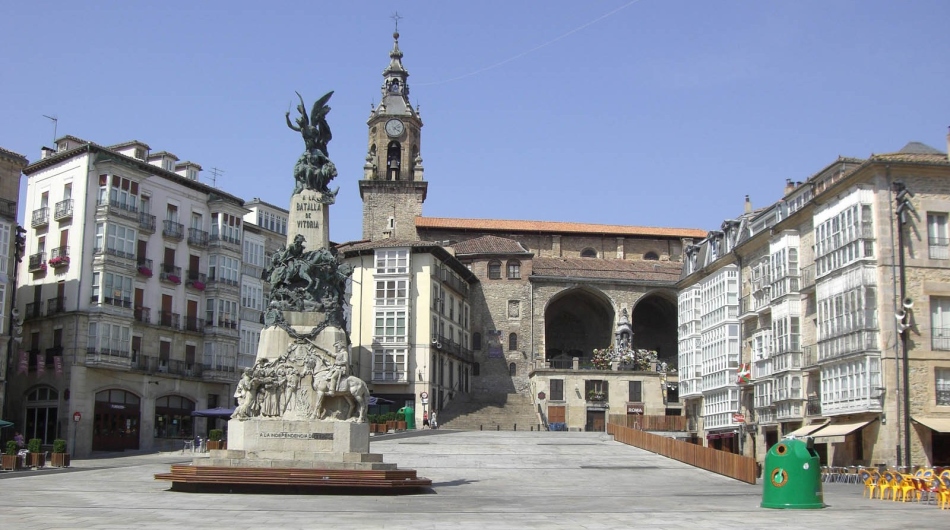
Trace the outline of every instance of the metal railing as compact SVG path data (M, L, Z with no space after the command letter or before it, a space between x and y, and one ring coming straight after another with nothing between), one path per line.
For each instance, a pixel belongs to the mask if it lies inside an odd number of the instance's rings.
M163 227L162 236L172 239L182 239L184 235L184 228L182 224L171 220L163 220Z
M73 213L73 199L66 199L55 204L54 209L54 219L57 220L65 219L71 217Z
M205 323L204 319L199 318L192 316L186 316L185 321L185 326L184 330L194 332L203 333L205 328Z
M153 261L150 259L139 259L136 266L138 274L147 277L151 277L153 274Z
M46 263L45 252L40 252L29 256L28 261L28 265L29 271L34 272L32 271L46 270L47 265Z
M931 328L932 340L932 350L950 350L950 328L941 328L935 327Z
M209 232L195 228L189 228L188 233L188 237L187 241L189 245L201 247L207 247L209 243Z
M27 320L40 317L44 314L42 312L43 302L39 301L37 302L33 302L27 303L25 309L24 320Z
M141 212L138 217L139 227L140 231L154 233L156 226L156 216Z
M204 290L207 284L207 276L205 273L201 273L195 270L190 270L190 268L187 272L186 286L194 288L198 290Z
M181 283L181 268L170 264L166 264L162 263L160 267L160 279L177 285Z
M0 216L2 216L12 220L16 220L17 216L17 202L9 200L0 198Z
M49 222L49 207L44 207L32 211L31 226L35 227L47 225Z
M47 317L57 313L61 313L65 312L65 303L66 299L63 295L63 297L56 297L48 299L47 304Z
M159 311L159 316L157 324L164 327L168 327L176 330L180 328L180 322L181 316L180 314L164 311Z
M150 308L141 306L134 309L134 320L141 323L150 324Z

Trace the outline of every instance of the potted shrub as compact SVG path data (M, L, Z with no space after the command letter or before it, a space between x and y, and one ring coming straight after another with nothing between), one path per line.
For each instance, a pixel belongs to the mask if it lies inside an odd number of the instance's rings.
M208 450L219 450L225 448L225 442L222 441L224 431L220 429L211 429L209 433Z
M41 450L42 440L38 438L29 439L27 446L29 451L28 462L29 467L45 467L45 453Z
M16 441L11 440L6 443L5 453L2 456L2 461L0 467L5 470L15 470L20 468L20 460L17 454L18 452L18 447Z
M70 455L66 451L66 440L62 439L57 439L53 441L53 445L51 457L51 465L55 467L68 467L70 464Z
M396 429L400 431L405 431L407 428L407 422L405 421L405 417L403 413L397 412L395 416L396 418Z

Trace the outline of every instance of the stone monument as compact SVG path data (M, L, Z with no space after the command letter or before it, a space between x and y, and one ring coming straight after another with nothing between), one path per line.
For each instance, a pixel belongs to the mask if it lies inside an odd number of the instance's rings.
M295 187L291 196L287 244L276 251L264 274L272 289L266 302L265 323L254 365L244 371L234 395L238 404L228 425L227 449L211 451L210 458L195 458L192 466L173 466L172 473L155 477L190 484L209 482L192 478L213 467L220 476L233 475L234 484L247 484L246 468L273 468L261 483L272 484L291 470L295 472L294 486L300 486L301 470L313 470L314 486L326 486L415 487L431 485L430 480L416 478L413 470L396 471L396 465L383 463L382 455L370 453L367 414L370 394L366 383L350 372L349 342L344 311L346 284L353 270L329 246L329 206L333 204L338 190L330 191L327 184L338 174L326 151L332 135L326 119L331 91L315 102L309 116L300 93L299 116L292 123L289 112L285 115L288 127L302 135L306 148L294 166ZM378 484L370 484L359 472L389 471L394 473ZM331 470L349 470L334 484L329 484Z

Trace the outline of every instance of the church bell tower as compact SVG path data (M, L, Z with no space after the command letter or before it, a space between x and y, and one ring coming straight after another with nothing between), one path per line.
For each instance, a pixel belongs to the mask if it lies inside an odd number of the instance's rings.
M389 64L383 72L382 95L380 103L372 109L368 121L368 150L365 161L363 179L358 183L363 204L363 239L374 240L390 238L402 240L418 240L414 217L422 215L422 208L427 192L427 183L423 178L424 171L421 155L421 129L423 125L418 108L413 109L409 100L408 73L402 65L403 54L399 48L398 31L393 34L394 41Z

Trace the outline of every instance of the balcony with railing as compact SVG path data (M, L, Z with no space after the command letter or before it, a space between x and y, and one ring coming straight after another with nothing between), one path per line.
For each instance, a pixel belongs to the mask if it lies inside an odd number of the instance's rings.
M17 202L9 200L0 198L0 216L7 218L7 219L15 221L17 217Z
M186 282L186 286L201 291L205 291L207 284L207 278L206 274L198 272L199 271L190 269L187 271Z
M434 267L432 274L433 279L444 283L457 292L467 297L469 294L469 284L457 276L447 267Z
M209 246L217 248L230 248L234 250L240 251L241 243L239 238L217 234L211 234L209 240Z
M44 252L40 252L29 256L28 261L28 270L31 272L44 272L47 270L46 253Z
M56 314L66 312L65 303L66 299L65 296L61 296L48 299L47 304L47 309L46 313L48 317Z
M180 314L166 311L159 311L157 325L170 328L177 330L180 329L180 322L181 316Z
M132 202L124 202L120 200L112 201L106 198L102 198L97 201L97 215L103 214L106 215L116 215L125 218L134 220L138 220L138 208L136 204Z
M138 214L139 231L144 234L150 234L154 233L156 228L156 216L142 212Z
M45 226L49 224L49 220L50 210L48 207L43 207L37 209L32 212L31 226L35 228Z
M70 254L68 246L63 246L52 249L50 258L48 264L54 268L67 267L70 262Z
M187 241L189 245L201 248L206 248L209 244L209 232L195 228L188 228L188 237Z
M432 335L432 343L435 348L444 352L452 354L464 361L470 362L474 362L474 356L472 351L468 348L464 347L460 344L446 337L442 337L438 335Z
M812 397L807 400L806 405L806 416L822 416L821 403L820 399L816 397Z
M135 360L133 366L134 370L144 371L150 373L162 373L187 377L200 377L202 372L202 366L196 363L179 360L171 360L153 356L138 355Z
M163 220L163 228L162 235L166 238L176 240L181 240L184 236L184 226L180 223L170 220Z
M39 301L40 302L31 302L26 304L25 309L25 313L23 316L24 320L28 320L32 319L39 318L43 315L43 302Z
M181 268L170 264L163 263L160 267L160 280L169 283L177 285L181 284Z
M803 369L813 368L817 367L818 360L817 353L817 345L807 345L802 347L803 355Z
M128 351L114 350L104 348L100 349L93 348L89 348L86 353L85 360L85 366L91 366L104 367L126 369L130 369L132 365L130 355Z
M205 328L205 320L194 316L186 316L184 320L185 322L184 331L187 331L199 333L203 333Z
M235 287L235 288L239 286L239 282L237 280L223 277L217 271L207 274L207 281L209 286L220 287L222 286Z
M134 320L138 322L146 324L150 324L150 308L141 306L139 306L134 309Z
M950 259L950 238L942 237L929 237L928 241L929 247L929 255L930 259Z
M153 261L150 259L138 259L136 267L138 275L147 278L152 278L154 269L153 266Z
M66 219L71 218L73 214L73 199L66 199L55 204L54 209L54 219L58 221Z
M201 366L201 377L205 380L219 382L229 382L237 380L238 376L236 372L235 359L218 359L212 363L203 363Z
M119 258L123 260L136 260L136 254L112 247L106 247L94 247L94 255L97 256L107 255Z

